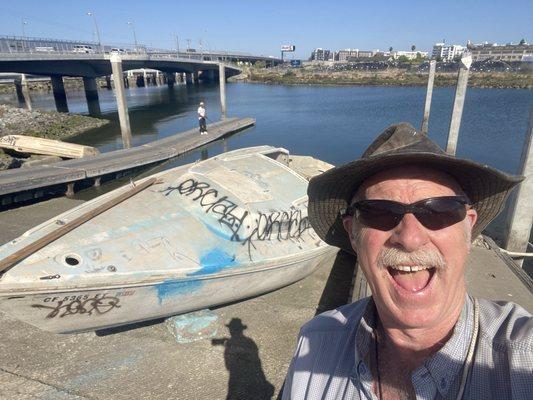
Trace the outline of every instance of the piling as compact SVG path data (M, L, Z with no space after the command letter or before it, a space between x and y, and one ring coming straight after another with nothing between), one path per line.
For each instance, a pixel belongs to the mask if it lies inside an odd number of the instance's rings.
M219 66L219 79L220 93L221 115L221 119L225 119L227 117L226 100L225 79L225 68L224 64L220 63Z
M68 109L66 93L62 76L58 75L52 75L51 78L52 89L55 102L56 108L58 112L64 112L68 113L69 111Z
M167 84L169 89L171 89L174 87L175 81L175 74L173 73L165 73L166 79Z
M454 104L449 130L446 151L448 154L455 155L457 146L458 137L461 121L462 114L467 87L470 66L472 61L471 55L461 58L461 64L458 75L458 79L456 88Z
M96 79L92 77L83 77L83 81L88 108L90 115L100 115L101 111L100 110L99 100L96 82Z
M425 103L423 119L421 127L421 132L427 135L428 131L429 118L433 89L434 81L436 66L436 60L431 60L429 67L429 73Z
M517 195L510 209L510 219L507 232L508 232L505 247L509 252L526 253L533 223L533 121L533 107L529 114L529 120L521 160L520 175L527 177L518 188ZM521 259L516 262L522 267L523 260Z
M31 111L32 110L32 106L30 94L27 80L25 74L21 74L19 78L14 81L16 89L17 96L19 104L19 106L23 107Z
M192 84L193 80L192 75L192 73L186 73L185 78L186 76L186 84L188 85Z
M125 97L124 81L120 78L123 77L122 61L119 54L112 54L110 58L115 84L117 106L124 148L131 148L131 138L132 136L127 105Z

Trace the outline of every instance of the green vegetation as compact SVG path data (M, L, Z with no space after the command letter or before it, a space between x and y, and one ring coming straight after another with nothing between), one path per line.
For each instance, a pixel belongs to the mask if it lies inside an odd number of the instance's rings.
M325 85L341 85L404 86L427 86L428 73L408 72L398 69L389 69L377 72L369 71L318 71L298 69L288 70L265 69L253 71L250 75L250 81L277 84ZM472 87L497 88L510 88L533 89L533 73L499 72L486 73L472 72L470 75L468 85ZM457 81L457 73L437 73L435 79L435 86L439 87L448 86L455 86Z

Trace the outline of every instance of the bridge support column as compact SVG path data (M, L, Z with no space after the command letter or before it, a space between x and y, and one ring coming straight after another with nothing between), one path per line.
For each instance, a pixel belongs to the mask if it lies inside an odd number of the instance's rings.
M221 119L226 119L227 115L226 102L225 78L225 67L224 65L220 63L219 66L219 79L220 93L221 115Z
M175 82L175 78L174 73L167 73L165 74L167 83L169 89L172 89L174 86Z
M27 79L25 74L21 74L20 78L15 79L14 83L15 83L16 90L19 106L27 109L32 111L32 105L29 90Z
M175 73L175 77L176 83L182 83L183 81L183 74L181 73Z
M131 137L132 137L130 124L127 103L126 104L124 83L122 79L116 79L115 84L116 98L118 111L124 148L131 148ZM112 67L112 72L115 77L123 77L122 61L119 54L112 54L110 60Z
M89 112L90 115L99 115L101 112L99 102L98 92L95 78L91 78L83 77L84 88Z
M192 73L186 73L186 84L188 85L192 84L193 80L192 75Z
M58 112L69 112L67 102L66 94L63 81L62 76L57 75L53 75L51 78L52 89L55 102L56 108Z
M193 79L195 84L198 84L199 82L199 72L197 71L196 70L193 74Z
M109 75L105 77L106 83L106 87L108 90L112 90L111 79L111 75L110 77Z

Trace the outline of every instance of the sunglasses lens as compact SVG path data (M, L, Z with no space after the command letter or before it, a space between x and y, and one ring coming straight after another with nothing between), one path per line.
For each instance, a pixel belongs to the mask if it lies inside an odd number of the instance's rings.
M455 224L463 220L466 215L466 209L465 204L456 199L442 197L444 198L435 198L429 199L423 205L419 206L417 211L415 213L416 218L427 228L433 230L438 230Z
M458 197L437 197L424 200L411 205L406 205L397 202L385 200L364 200L357 203L355 215L358 221L364 225L377 230L388 231L396 227L403 218L405 213L413 213L419 222L425 227L432 230L439 230L457 223L463 220L466 215L466 210L465 201Z
M403 217L403 213L394 212L396 208L393 202L383 201L372 201L370 200L361 202L357 209L356 216L360 223L371 228L384 231L390 230L397 226Z

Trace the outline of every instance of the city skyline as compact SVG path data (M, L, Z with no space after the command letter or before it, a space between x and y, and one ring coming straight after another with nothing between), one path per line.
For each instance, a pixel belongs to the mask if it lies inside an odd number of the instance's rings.
M251 4L239 1L221 3L208 0L199 4L153 1L148 8L145 2L132 1L120 4L101 1L92 2L59 0L42 7L42 2L30 0L7 6L0 5L0 34L33 37L45 37L96 42L100 36L102 43L133 44L134 40L152 47L175 49L177 45L176 34L182 49L186 47L250 52L256 54L280 56L280 45L296 45L296 51L288 58L308 58L313 49L318 47L333 50L356 48L363 50L388 50L390 46L397 50L409 50L413 44L419 51L429 51L436 42L465 45L468 39L476 44L487 41L502 44L511 42L516 43L531 36L530 20L533 13L532 2L516 0L505 3L472 1L467 4L457 1L430 3L415 0L400 4L358 4L348 1L337 1L333 7L327 3L295 1L290 3L272 1L267 4Z

